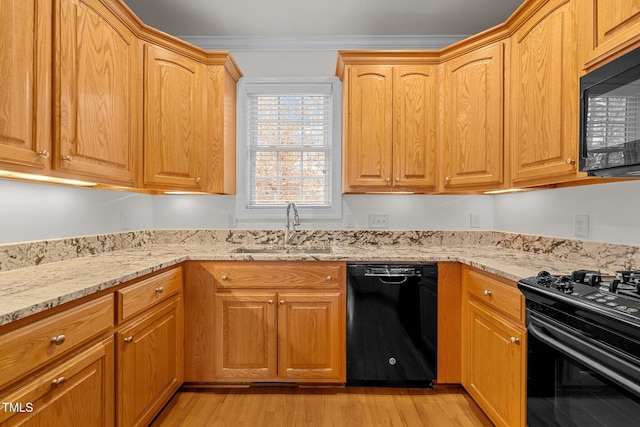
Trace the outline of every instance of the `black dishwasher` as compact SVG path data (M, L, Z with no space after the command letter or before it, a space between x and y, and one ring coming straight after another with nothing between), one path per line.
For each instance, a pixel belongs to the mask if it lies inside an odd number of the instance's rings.
M354 263L347 266L347 385L401 387L431 387L436 373L437 323L437 264L404 264Z

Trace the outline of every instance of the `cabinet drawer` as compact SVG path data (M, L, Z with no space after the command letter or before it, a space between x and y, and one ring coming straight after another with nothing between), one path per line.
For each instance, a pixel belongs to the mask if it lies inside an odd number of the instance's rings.
M51 425L68 426L74 425L101 426L114 426L114 353L113 336L56 366L9 394L0 396L0 401L7 404L0 412L0 426L32 425L37 426Z
M511 286L487 275L471 269L465 269L464 278L468 295L485 304L509 316L523 324L524 320L524 313L523 296L515 286Z
M344 268L343 263L321 262L316 261L306 262L302 261L288 262L253 262L240 261L236 262L217 262L213 264L212 270L217 288L312 288L335 289L340 287L343 280Z
M125 321L154 305L181 291L183 282L182 266L174 269L164 272L122 289L116 292L118 308L118 323Z
M110 294L65 311L40 320L16 330L0 336L0 367L12 367L9 369L0 369L0 387L24 375L29 373L97 336L101 335L113 327L113 296Z

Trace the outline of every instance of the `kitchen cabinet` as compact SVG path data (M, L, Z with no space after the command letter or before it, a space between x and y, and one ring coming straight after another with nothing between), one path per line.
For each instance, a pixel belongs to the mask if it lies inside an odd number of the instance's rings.
M580 49L581 55L580 70L590 70L602 64L613 57L639 46L640 42L640 0L616 0L615 2L599 0L580 0L578 14L579 29L585 32L585 36L580 38Z
M413 191L418 192L430 192L435 190L436 182L437 78L437 66L419 61L403 64L376 58L374 53L364 59L360 56L351 65L350 52L340 52L339 67L345 68L338 71L343 81L344 96L343 101L344 114L343 127L343 192Z
M54 174L74 177L78 175L94 181L130 186L134 186L136 155L141 118L138 95L141 87L139 75L138 44L136 35L107 7L99 0L57 0L55 12L55 39L54 77L55 107L53 164Z
M204 132L207 97L205 91L206 85L204 64L179 53L146 43L144 49L144 187L151 188L202 191L205 187L203 172L203 165L205 158Z
M52 76L51 63L51 26L52 1L44 0L3 0L0 4L0 47L0 106L0 169L6 169L20 172L47 173L50 168L51 144L51 80Z
M157 414L180 386L183 380L183 335L182 268L179 267L156 275L116 292L118 305L118 317L123 324L116 332L116 392L117 424L121 426L147 425Z
M5 406L3 411L0 411L0 426L36 426L40 427L55 426L102 426L106 427L114 425L114 365L113 336L70 358L57 364L16 390L0 396L3 405L19 405L13 407Z
M523 21L511 37L511 66L510 73L511 104L510 113L511 179L513 187L550 184L577 179L578 121L578 84L576 43L577 39L575 6L576 0L550 0Z
M505 41L499 41L486 46L476 49L447 61L443 64L444 82L444 93L442 145L440 161L442 179L440 183L442 192L461 190L491 190L500 189L504 183L504 172L503 168L505 144L504 131L504 81Z
M280 382L287 381L344 383L346 379L346 338L345 267L343 263L327 262L270 262L239 261L191 263L187 268L189 284L185 297L188 303L187 331L194 331L193 325L206 325L214 329L209 331L187 332L185 351L188 356L186 381L231 383L244 382Z
M496 426L514 427L526 425L526 330L524 326L524 298L514 284L490 274L464 266L463 271L462 332L462 384Z

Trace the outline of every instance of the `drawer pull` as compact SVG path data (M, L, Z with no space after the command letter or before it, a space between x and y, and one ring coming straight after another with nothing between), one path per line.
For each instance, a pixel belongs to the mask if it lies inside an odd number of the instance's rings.
M492 291L488 290L484 290L483 294L486 296L490 296L492 295Z
M131 336L124 338L124 343L131 343L133 341L133 337Z
M269 299L268 302L268 304L273 304L273 300L271 299Z
M280 305L284 305L285 303L285 301L284 300L280 300L279 304L280 302Z
M64 343L66 339L66 336L63 334L60 335L52 337L50 341L51 343L56 345L60 345Z
M222 275L221 278L221 280L226 281L228 279L227 275Z
M155 292L159 294L161 294L164 290L164 288L162 287L157 287L156 289L155 287Z
M332 280L332 276L330 275L329 274L326 278L327 281L331 281Z
M52 386L54 386L55 387L60 385L66 381L66 379L64 376L60 376L62 377L57 378L52 381Z
M519 339L515 337L510 337L510 340L512 344L520 344L520 339Z

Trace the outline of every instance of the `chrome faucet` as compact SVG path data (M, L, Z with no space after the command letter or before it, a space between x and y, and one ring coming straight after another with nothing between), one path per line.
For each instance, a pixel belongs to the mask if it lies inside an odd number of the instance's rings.
M293 234L292 232L296 230L295 227L300 225L299 213L296 204L293 202L288 202L286 206L285 236L284 243L286 245L288 244ZM290 219L290 214L291 208L293 208L294 214L293 219L293 223Z

